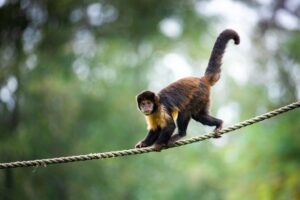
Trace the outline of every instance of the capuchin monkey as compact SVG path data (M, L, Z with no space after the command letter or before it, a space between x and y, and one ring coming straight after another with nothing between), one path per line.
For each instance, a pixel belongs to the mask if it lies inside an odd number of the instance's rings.
M211 126L215 126L214 133L215 138L222 137L218 133L222 128L223 121L209 115L210 99L210 92L211 88L220 78L222 59L227 43L232 38L237 46L240 42L239 35L233 30L226 28L218 37L214 45L205 74L201 77L187 77L176 81L164 88L157 94L150 91L144 91L136 96L138 108L145 116L148 127L148 133L145 138L136 144L134 148L140 148L153 145L154 150L159 151L166 146L173 146L175 142L186 135L188 124L191 118L205 125ZM173 133L176 127L178 128L178 133L172 136Z

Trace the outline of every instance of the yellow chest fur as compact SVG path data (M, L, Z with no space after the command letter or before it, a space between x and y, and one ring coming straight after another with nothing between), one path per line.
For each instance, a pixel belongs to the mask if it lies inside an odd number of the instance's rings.
M155 130L159 127L162 128L166 127L167 123L168 119L169 121L171 117L174 120L175 124L178 116L178 112L177 110L172 112L171 115L171 116L165 112L167 111L162 110L162 111L154 113L154 114L149 115L145 117L146 119L147 125L148 125L147 129L150 130Z
M174 110L171 114L172 117L175 122L176 122L176 121L178 117L178 111L176 110L175 112Z

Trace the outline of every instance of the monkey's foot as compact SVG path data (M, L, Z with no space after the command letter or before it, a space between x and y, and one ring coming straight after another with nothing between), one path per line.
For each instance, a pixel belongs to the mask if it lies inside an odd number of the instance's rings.
M214 133L213 138L218 139L216 138L221 138L222 136L218 133Z
M213 138L217 138L215 139L220 138L221 138L221 134L219 133L222 128L222 126L221 126L217 128L215 128L213 136Z
M143 141L138 142L135 146L135 148L141 148L149 146L142 140Z
M214 130L213 138L221 138L220 130L222 129L223 125L223 121L219 119L217 120L220 121L216 124L216 128Z
M162 149L162 148L166 146L165 144L159 144L155 143L153 146L154 151L160 152Z

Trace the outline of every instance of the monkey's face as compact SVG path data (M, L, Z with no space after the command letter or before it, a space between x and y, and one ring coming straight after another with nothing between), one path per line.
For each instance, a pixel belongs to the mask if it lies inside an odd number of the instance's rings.
M139 107L141 112L146 115L150 115L153 111L154 107L154 103L152 101L148 100L144 100L140 102Z
M137 102L139 110L144 114L147 115L149 115L156 111L158 104L158 98L154 92L148 91L143 91L143 92L139 94L136 98L137 98Z

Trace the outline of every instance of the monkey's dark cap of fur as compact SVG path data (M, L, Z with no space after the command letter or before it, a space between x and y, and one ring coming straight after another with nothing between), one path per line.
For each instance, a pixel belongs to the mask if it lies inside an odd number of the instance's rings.
M137 94L137 102L139 103L143 100L150 100L154 101L155 97L155 93L150 91L145 91L141 92L138 96Z

